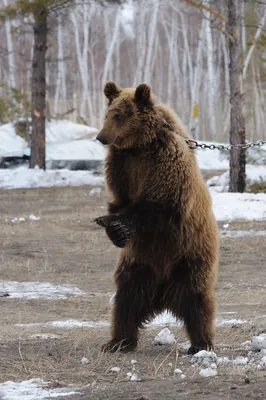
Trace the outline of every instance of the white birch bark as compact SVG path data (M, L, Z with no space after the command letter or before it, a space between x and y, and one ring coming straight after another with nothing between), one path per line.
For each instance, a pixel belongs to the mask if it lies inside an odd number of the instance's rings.
M153 50L155 38L156 31L157 19L159 7L160 0L156 0L153 6L153 11L150 24L149 23L148 43L147 54L144 73L144 82L149 83L150 83L152 71L151 69L152 65L152 60Z
M11 24L10 20L7 19L5 22L5 27L6 39L8 55L8 84L9 88L15 88L16 86L16 81L15 74L16 68L14 54L14 50L12 37L11 32ZM7 0L3 0L3 4L5 8L6 7L8 6L8 2Z
M200 80L202 72L202 52L203 40L203 36L205 29L205 20L203 19L201 23L201 25L199 33L197 51L196 56L196 60L194 70L193 84L192 99L191 115L190 122L190 126L189 126L191 134L197 139L199 138L199 116L193 117L194 108L195 106L199 106L199 96Z
M216 83L214 67L214 58L212 33L211 29L210 20L211 17L210 12L204 12L204 13L206 19L205 23L206 29L206 47L207 65L208 73L207 77L208 85L208 105L209 125L211 133L212 138L214 139L216 130L216 103L217 105L216 96ZM203 0L203 4L210 7L210 0Z
M247 0L241 0L241 35L241 39L243 52L245 55L246 51L246 46L247 42L246 35L245 15L245 1Z
M115 20L112 37L110 42L107 47L107 52L104 65L102 77L102 84L104 85L108 77L108 74L111 68L111 63L114 52L116 41L118 37L120 25L120 19L121 17L119 12L118 11ZM109 32L109 36L111 36L110 34Z

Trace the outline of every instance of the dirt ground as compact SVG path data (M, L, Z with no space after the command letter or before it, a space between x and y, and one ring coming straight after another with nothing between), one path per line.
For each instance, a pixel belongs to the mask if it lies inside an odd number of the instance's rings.
M0 297L0 382L38 378L51 382L51 386L76 387L82 394L68 398L98 400L139 399L145 396L151 400L190 399L266 399L266 371L259 371L246 365L218 365L218 376L211 378L200 378L198 367L191 364L191 357L185 354L186 334L181 327L170 327L177 338L177 347L153 347L151 341L163 327L150 326L142 332L138 350L130 354L103 354L99 349L109 336L108 327L63 329L38 325L28 326L16 326L20 324L43 323L56 320L107 321L110 316L111 307L109 300L114 291L112 273L117 254L115 247L110 243L101 229L92 223L93 218L105 213L106 200L105 193L90 195L91 187L19 190L0 191L0 281L24 281L72 284L85 292L83 296L73 296L60 300L29 300ZM222 239L220 269L216 293L218 307L217 318L234 318L247 322L237 325L228 324L217 327L216 345L215 350L218 356L227 357L247 356L247 351L242 343L261 333L266 332L266 236L252 236ZM251 230L265 230L265 222L235 222L230 224L230 229ZM126 374L132 370L131 359L137 360L136 368L141 381L127 381ZM40 221L11 222L14 217L27 217L31 214L40 216ZM55 334L55 338L48 339L36 336L32 338L34 334ZM183 379L173 373L175 368L180 368L185 376ZM120 367L120 373L110 372L111 367ZM85 365L80 364L82 357L87 357L89 362Z

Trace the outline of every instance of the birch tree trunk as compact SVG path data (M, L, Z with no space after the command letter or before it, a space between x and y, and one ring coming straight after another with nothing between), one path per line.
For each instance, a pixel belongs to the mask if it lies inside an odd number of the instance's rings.
M230 63L229 67L230 81L230 97L231 109L230 144L245 144L245 122L243 112L243 103L242 80L241 57L240 25L240 17L238 4L237 0L228 0L228 34L232 37L229 41L229 55ZM229 192L244 192L245 188L245 174L246 154L245 149L233 148L230 153L230 175Z
M158 12L159 8L159 4L160 0L156 0L153 8L153 12L150 24L148 38L148 45L147 54L144 73L144 82L149 83L150 83L152 71L151 69L152 63L152 57L155 38L157 21Z
M15 71L15 66L14 53L12 37L11 32L11 22L7 19L5 22L5 27L6 37L8 56L8 87L11 88L15 88L16 86ZM7 0L3 0L3 4L5 8L6 7L8 6L8 2Z
M199 118L198 114L199 100L199 95L200 81L202 69L202 48L203 42L202 37L204 32L205 20L203 19L201 23L201 26L199 34L198 43L194 73L193 86L192 97L192 101L190 125L190 132L193 137L197 139L199 138Z
M206 19L205 24L206 22L206 44L207 44L206 48L207 64L208 72L207 76L208 88L208 98L207 96L208 105L209 125L211 133L212 138L214 139L216 130L216 121L217 103L216 99L217 97L215 73L214 72L214 63L213 56L214 58L212 33L211 29L210 20L211 17L210 12L204 12L205 17ZM210 7L210 0L204 0L203 5Z
M45 57L47 46L47 20L48 12L46 7L40 7L34 14L34 28L33 26L34 38L33 56L32 65L32 124L31 145L30 168L37 166L40 168L45 169L45 110L46 88L46 78Z

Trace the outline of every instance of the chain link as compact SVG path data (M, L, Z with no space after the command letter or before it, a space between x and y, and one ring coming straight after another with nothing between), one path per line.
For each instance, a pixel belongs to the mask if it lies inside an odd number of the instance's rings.
M251 142L247 142L243 144L230 144L226 145L220 144L221 145L210 144L210 145L202 143L198 143L197 141L190 139L186 139L185 141L191 149L199 149L197 148L204 149L208 149L212 150L217 149L221 151L222 150L230 150L235 148L246 149L254 147L260 147L264 145L266 145L266 141Z

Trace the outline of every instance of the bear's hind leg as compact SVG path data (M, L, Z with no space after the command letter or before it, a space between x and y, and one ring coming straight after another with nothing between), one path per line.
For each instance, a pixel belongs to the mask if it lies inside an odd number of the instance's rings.
M205 293L196 293L192 291L184 294L181 300L179 314L184 321L187 331L191 341L191 346L188 351L188 354L194 354L201 350L211 351L213 348L214 328L215 301L213 296Z
M155 283L155 277L150 267L136 264L123 264L118 267L116 274L116 281L117 289L113 313L112 330L112 339L102 347L102 351L107 351L114 352L118 350L123 351L130 351L136 348L138 340L138 331L142 324L149 320L153 315L153 302Z

